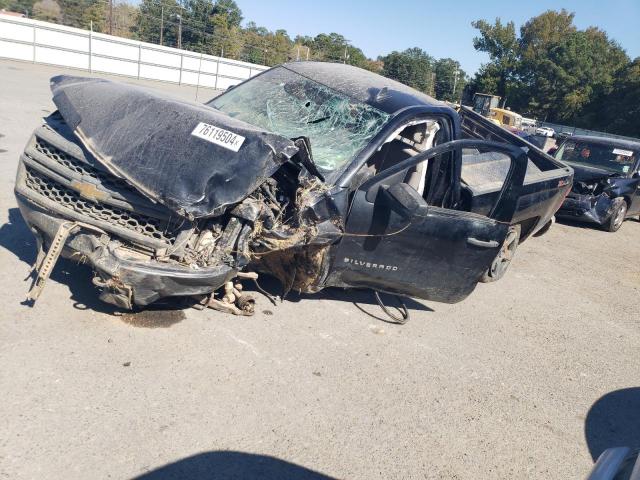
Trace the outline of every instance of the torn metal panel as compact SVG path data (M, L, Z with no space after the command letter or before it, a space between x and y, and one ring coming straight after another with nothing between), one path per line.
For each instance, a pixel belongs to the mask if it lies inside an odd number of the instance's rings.
M105 80L65 76L56 76L51 81L53 100L64 118L90 152L115 175L125 179L150 198L165 205L181 215L193 218L216 216L251 193L298 151L293 141L231 117L204 105L178 100L135 87Z

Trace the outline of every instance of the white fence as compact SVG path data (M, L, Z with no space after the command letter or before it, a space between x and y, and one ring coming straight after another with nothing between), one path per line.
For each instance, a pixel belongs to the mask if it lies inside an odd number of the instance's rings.
M269 68L264 66L141 42L59 25L51 23L0 14L0 57L75 68L145 79L157 80L175 83L220 89L225 89Z

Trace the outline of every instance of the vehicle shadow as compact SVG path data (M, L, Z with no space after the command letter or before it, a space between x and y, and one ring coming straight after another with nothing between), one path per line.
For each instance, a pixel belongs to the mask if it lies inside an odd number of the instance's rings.
M319 293L310 294L291 292L285 297L285 301L289 301L297 303L303 301L309 301L328 300L351 303L362 312L371 317L381 321L388 322L390 321L389 317L385 316L379 307L372 290L366 289L345 289L333 287L323 289ZM282 286L276 278L262 274L259 279L260 287L271 295L276 296L281 294L282 290ZM413 310L430 312L434 312L433 309L409 297L403 297L402 300L409 310ZM387 307L395 311L398 304L396 297L385 293L380 293L380 298ZM244 282L245 291L258 295L262 294L252 282Z
M132 480L180 480L184 479L197 480L205 479L209 480L222 479L256 479L273 480L277 479L300 480L330 480L334 478L298 465L270 456L233 451L211 451L198 454L182 459L136 477Z
M74 308L85 310L91 310L112 315L119 311L115 308L99 300L97 292L91 281L92 276L91 271L88 267L64 258L60 258L53 270L49 280L64 284L69 287ZM35 238L24 221L18 208L9 208L8 213L8 222L0 226L0 246L13 253L20 260L31 266L35 261L37 252ZM23 281L25 298L34 275L33 272ZM31 302L23 301L22 305L33 306ZM46 286L43 295L47 294Z
M557 218L556 222L567 226L591 230L598 231L606 235L611 234L608 232L599 227L599 225L592 223L579 222L566 218ZM629 228L629 223L639 223L632 218L626 218L620 229Z
M614 391L606 394L596 401L589 410L585 423L585 436L591 457L595 461L606 448L625 446L634 449L640 449L640 387L634 387Z
M560 224L572 227L583 229L599 231L603 233L607 233L602 230L598 225L593 223L581 222L573 220L569 218L556 218L556 222Z
M36 242L33 235L24 221L17 207L8 209L8 222L0 226L0 246L11 252L20 260L30 265L35 261L36 255Z

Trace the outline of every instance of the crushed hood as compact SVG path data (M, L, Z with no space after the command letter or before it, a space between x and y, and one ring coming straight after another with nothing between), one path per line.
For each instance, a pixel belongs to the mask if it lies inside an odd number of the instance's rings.
M243 200L299 150L293 141L238 120L205 105L179 100L133 86L101 79L64 76L57 76L50 79L54 102L64 119L95 158L115 175L123 178L151 199L165 205L179 214L192 218L215 216L221 214L227 207Z

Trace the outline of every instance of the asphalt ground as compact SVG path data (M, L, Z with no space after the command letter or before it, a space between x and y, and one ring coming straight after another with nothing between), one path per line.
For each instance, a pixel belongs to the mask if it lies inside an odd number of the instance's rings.
M640 221L627 221L615 235L583 226L556 224L547 235L522 243L507 277L497 283L480 285L466 301L452 306L430 302L410 302L412 320L404 326L386 324L370 293L329 289L315 296L293 296L276 307L259 295L256 316L239 318L208 310L154 310L138 316L117 315L97 299L88 268L61 259L35 308L24 303L35 253L34 239L22 220L12 192L19 154L35 126L53 109L47 79L62 72L87 76L86 72L0 60L0 392L0 477L13 479L192 478L315 478L582 479L604 447L622 445L640 446ZM195 100L195 88L122 79ZM200 101L214 94L200 89Z

